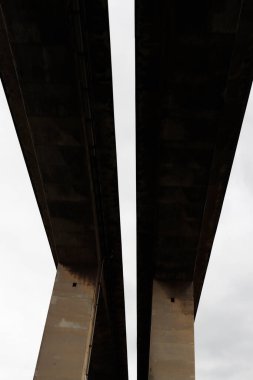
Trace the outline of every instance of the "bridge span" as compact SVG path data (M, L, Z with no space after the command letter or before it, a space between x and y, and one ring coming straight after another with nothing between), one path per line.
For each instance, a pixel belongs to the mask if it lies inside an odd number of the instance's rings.
M57 273L34 378L39 380L128 379L124 298L113 102L108 7L106 0L2 0L0 10L0 75L57 269ZM212 1L161 0L157 1L136 0L136 155L137 177L137 328L138 380L179 380L194 379L194 320L219 218L252 81L253 57L253 4L250 0Z
M159 1L155 3L144 0L136 0L136 98L137 212L137 324L138 380L194 379L194 316L197 310L204 279L226 189L252 81L253 57L253 5L251 1Z
M108 11L106 1L77 1L62 0L50 1L10 0L1 2L0 45L0 68L1 78L48 238L57 269L57 274L38 360L34 379L84 379L89 375L89 379L128 379L120 226L114 124Z

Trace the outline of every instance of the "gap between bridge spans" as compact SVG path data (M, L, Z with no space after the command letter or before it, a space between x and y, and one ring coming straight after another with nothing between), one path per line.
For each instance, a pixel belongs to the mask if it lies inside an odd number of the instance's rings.
M109 12L110 31L112 64L114 105L115 125L117 156L121 229L124 280L126 314L126 323L129 373L129 380L135 380L137 377L137 357L136 342L137 338L136 285L136 169L135 146L135 42L134 19L134 1L114 0L108 0Z

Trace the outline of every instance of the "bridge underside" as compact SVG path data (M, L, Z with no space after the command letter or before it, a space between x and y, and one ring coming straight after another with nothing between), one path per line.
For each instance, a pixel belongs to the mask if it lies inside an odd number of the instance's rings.
M154 3L144 0L136 0L136 61L137 199L137 291L138 323L138 380L147 380L149 371L151 380L163 379L161 372L154 372L152 356L154 342L152 333L157 315L153 302L159 297L154 282L170 288L170 284L177 282L179 287L189 282L193 283L194 308L196 313L211 250L238 139L252 81L253 53L253 30L252 26L253 4L249 1L161 1ZM170 357L169 353L164 362L160 362L160 367L168 365L167 374L172 373L168 363ZM163 303L169 296L174 303L174 296L165 292ZM178 367L184 364L184 357L178 360ZM181 379L179 372L175 379Z
M23 153L56 265L66 268L81 283L86 283L94 272L101 273L101 287L96 315L92 314L91 323L95 323L94 339L90 338L92 349L89 371L89 379L101 379L107 377L113 379L127 379L127 365L125 319L120 228L112 88L109 28L107 2L102 0L95 1L61 0L52 1L8 0L1 2L0 37L0 74ZM59 318L63 319L64 312L60 310Z
M69 371L68 378L89 376L90 380L115 379L128 380L124 299L113 106L108 11L106 0L75 0L2 0L0 11L0 74L55 262L58 269L35 378L61 378L63 368ZM165 380L172 374L178 380L194 377L193 324L233 160L252 80L253 54L253 4L250 0L212 1L161 0L155 3L145 0L136 0L136 57L137 231L138 380ZM79 355L71 355L71 363L64 363L69 346L62 337L63 328ZM46 346L53 350L49 358ZM60 370L54 372L56 364Z

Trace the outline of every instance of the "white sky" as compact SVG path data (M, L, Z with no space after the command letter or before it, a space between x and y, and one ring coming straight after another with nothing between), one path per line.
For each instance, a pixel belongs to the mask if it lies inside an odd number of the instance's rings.
M195 324L195 331L196 343L195 347L196 357L196 376L198 380L253 380L253 300L252 296L253 282L253 148L253 93L251 93L248 104L237 149L226 195L205 281Z
M119 193L121 226L122 246L126 316L127 341L128 351L129 380L136 380L137 356L136 348L137 340L137 331L136 326L137 322L136 303L136 198L135 127L135 41L134 18L134 0L109 0L109 10L113 79L114 107L115 121L118 171Z
M55 275L55 268L33 192L2 89L0 86L0 170L1 176L0 199L0 254L1 260L0 293L1 310L0 317L0 380L25 380L33 378L39 348ZM195 325L196 349L196 379L201 380L253 380L253 369L251 359L253 352L253 304L251 294L253 287L253 200L253 151L253 97L251 97L241 136L216 238L208 270ZM134 38L134 1L109 0L110 10L114 98L118 162L124 269L129 359L129 380L136 380L136 268L135 171L135 141Z
M55 272L52 256L27 171L2 87L0 82L0 203L0 256L1 262L0 289L0 302L1 306L0 321L0 380L11 380L15 379L26 380L33 378L34 371L54 280Z

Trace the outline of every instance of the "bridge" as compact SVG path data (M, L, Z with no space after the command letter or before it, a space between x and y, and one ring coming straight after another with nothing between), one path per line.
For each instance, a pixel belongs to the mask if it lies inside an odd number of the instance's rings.
M106 0L56 0L52 1L2 0L0 22L0 75L57 269L57 273L34 379L52 380L95 379L128 379L124 298L113 102L108 6ZM136 154L137 176L137 348L138 380L164 380L172 377L177 380L194 379L194 322L211 251L252 81L253 57L253 4L249 1L161 1L154 3L142 0L136 0Z

